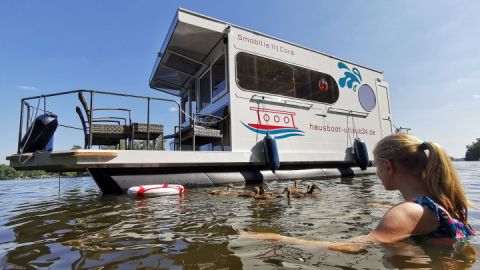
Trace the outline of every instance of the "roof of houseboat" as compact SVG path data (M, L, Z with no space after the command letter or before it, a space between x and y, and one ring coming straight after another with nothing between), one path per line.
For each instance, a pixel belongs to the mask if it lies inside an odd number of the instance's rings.
M223 21L201 14L185 9L179 8L177 13L171 25L160 51L150 78L150 87L174 95L180 95L180 91L185 85L205 63L205 59L216 45L221 41L228 30L230 26L275 40L345 62L380 73L384 72L361 65L324 53L278 38L253 30Z

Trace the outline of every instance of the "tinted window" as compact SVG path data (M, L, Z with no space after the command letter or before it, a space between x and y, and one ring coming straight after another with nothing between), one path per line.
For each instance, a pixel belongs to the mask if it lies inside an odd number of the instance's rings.
M210 89L210 71L207 71L200 80L200 109L204 108L206 106L210 103L211 96Z
M214 97L225 90L225 81L226 83L225 76L225 59L223 55L213 64L213 65L211 69L212 75L212 82L213 86L212 93L212 97Z
M335 103L339 96L338 87L334 78L329 75L273 60L245 53L239 53L236 58L237 72L237 82L240 87L244 89L305 99L328 103Z

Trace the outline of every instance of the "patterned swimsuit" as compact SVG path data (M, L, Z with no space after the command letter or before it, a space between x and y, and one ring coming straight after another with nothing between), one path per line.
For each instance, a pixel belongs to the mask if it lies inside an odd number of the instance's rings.
M442 207L427 196L422 196L416 198L413 202L423 206L427 207L435 213L439 222L439 227L433 232L430 235L436 238L443 238L460 239L467 238L471 236L476 234L475 229L469 225L465 225L460 221L451 217L449 213Z

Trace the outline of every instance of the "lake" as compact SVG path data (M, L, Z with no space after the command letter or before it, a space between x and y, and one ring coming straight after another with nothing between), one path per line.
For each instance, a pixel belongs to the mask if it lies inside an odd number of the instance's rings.
M418 268L451 269L480 268L476 253L480 252L480 240L476 237L453 245L436 245L426 242L409 240L393 245L370 245L365 252L358 254L346 254L306 245L291 245L268 241L239 237L239 233L245 231L273 232L305 239L338 241L365 234L374 228L389 206L402 201L399 192L386 192L377 177L373 175L353 178L336 178L302 181L301 188L314 183L325 189L320 195L302 199L261 201L233 196L214 197L206 193L211 188L191 188L182 196L172 196L145 198L137 198L124 195L103 195L90 177L74 178L0 181L0 269L26 269L37 268L60 269L270 269L379 269ZM454 162L469 199L480 207L480 162ZM469 222L480 229L480 209L469 208ZM293 182L268 182L270 190L280 192ZM241 191L246 187L238 185L233 192Z

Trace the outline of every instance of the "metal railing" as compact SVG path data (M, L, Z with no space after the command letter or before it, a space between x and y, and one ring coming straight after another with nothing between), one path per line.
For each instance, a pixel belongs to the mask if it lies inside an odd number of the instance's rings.
M19 125L18 144L17 153L21 155L21 144L23 129L24 107L27 106L28 116L30 115L29 111L31 106L32 107L42 111L47 112L46 108L47 98L66 95L82 92L86 92L90 94L89 107L90 105L90 117L88 117L88 121L89 127L92 127L93 117L94 110L93 103L95 95L105 95L116 96L140 99L143 99L147 101L147 149L149 149L150 127L150 109L152 101L158 101L171 102L176 104L178 108L178 125L181 126L181 105L177 100L161 98L135 95L111 92L91 90L75 90L42 95L23 98L21 100L20 116ZM38 104L37 107L29 105L27 101L38 99L38 102L43 99L43 111ZM93 139L93 132L90 131L88 140L91 147ZM27 130L30 124L29 116L27 118ZM181 131L179 134L180 145L179 149L181 150ZM130 117L130 111L127 109L121 109L129 111L129 119ZM71 127L64 125L59 125L66 127Z

